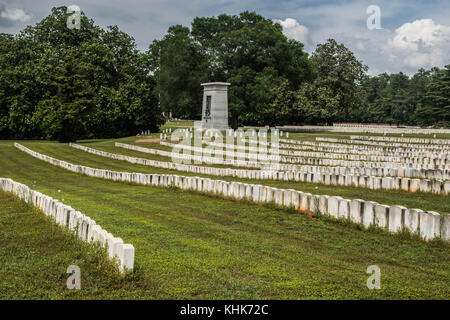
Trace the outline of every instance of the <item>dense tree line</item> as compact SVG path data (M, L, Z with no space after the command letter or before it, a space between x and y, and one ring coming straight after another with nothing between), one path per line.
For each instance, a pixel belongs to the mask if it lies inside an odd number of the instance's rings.
M66 24L67 18L66 7L59 7L35 26L29 26L17 35L0 34L0 138L76 140L81 138L114 137L132 135L141 130L156 130L163 121L162 112L172 113L174 117L189 119L201 119L202 82L225 81L232 84L229 90L229 117L232 126L245 125L328 124L334 122L368 122L450 126L450 65L443 69L419 70L412 78L402 73L368 77L366 66L346 47L332 39L318 46L310 57L303 49L303 43L285 38L279 24L252 12L194 19L190 28L179 25L172 26L161 40L155 40L146 52L137 51L134 39L114 26L105 30L95 25L93 21L82 15L80 29L69 29Z
M230 121L233 126L242 125L325 124L336 122L354 122L450 126L449 66L442 70L435 68L428 71L422 69L410 78L404 74L383 74L373 77L367 76L367 68L348 48L332 39L318 46L309 58L303 50L303 45L284 36L280 25L255 13L244 12L236 16L222 15L214 18L195 18L190 29L179 25L171 27L163 39L152 43L148 52L157 81L156 89L161 93L161 107L176 117L194 119L200 119L202 93L199 83L210 81L226 81L232 83L229 94Z
M421 69L411 77L402 73L392 74L383 73L378 76L369 78L361 87L362 99L365 108L360 111L359 119L365 122L379 122L395 124L416 124L426 126L450 126L450 64L443 69L435 68L428 70Z
M162 122L162 118L157 99L152 89L157 85L150 71L147 56L137 50L134 40L115 26L104 30L95 25L93 21L81 15L81 29L68 29L66 7L53 8L51 14L34 26L29 26L16 36L0 34L0 138L43 139L56 139L62 141L71 141L82 138L113 137L136 134L139 130L147 129L156 130Z
M158 85L157 89L161 94L161 107L167 112L172 112L173 116L200 120L202 92L200 82L217 81L225 81L233 84L229 89L229 108L231 124L235 127L239 124L257 125L271 122L274 116L266 108L275 97L277 86L288 84L289 90L297 90L303 82L314 80L315 71L300 42L289 40L284 36L280 25L255 13L245 12L233 16L222 14L217 17L195 18L190 29L179 25L169 28L168 34L161 40L152 42L148 53Z

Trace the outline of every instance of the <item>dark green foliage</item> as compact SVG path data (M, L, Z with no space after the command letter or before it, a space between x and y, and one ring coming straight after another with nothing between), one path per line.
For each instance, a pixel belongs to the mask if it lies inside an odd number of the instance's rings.
M362 102L360 113L354 119L355 121L385 123L396 124L415 124L425 126L442 126L446 127L450 126L450 75L449 66L441 70L436 67L429 70L419 69L417 73L410 77L402 73L394 74L390 74L383 73L378 76L369 78L360 86L359 91L361 92Z
M229 90L229 116L231 126L248 125L330 124L334 122L352 122L433 125L449 126L449 72L436 68L428 70L420 69L412 78L401 72L397 74L384 73L374 77L367 76L367 68L348 48L332 39L319 45L309 59L303 49L303 43L287 39L282 33L281 26L255 13L245 12L235 16L222 14L217 17L195 18L190 29L180 26L171 27L163 40L153 42L148 53L155 73L163 109L177 117L195 119L200 119L202 92L199 84L204 81L226 81L232 84Z
M363 102L367 107L366 112L361 115L361 120L365 122L378 122L394 124L409 124L414 123L413 117L415 108L421 100L421 95L424 89L423 82L426 81L427 73L422 69L411 79L406 75L402 73L388 75L385 72L377 77L370 78L367 82L363 84L361 92L364 97Z
M220 15L216 17L198 17L193 20L191 29L178 25L170 27L162 40L154 41L146 53L137 51L134 39L114 26L103 30L82 14L80 31L68 29L66 25L67 16L65 7L59 7L35 26L26 28L17 36L0 33L0 138L76 140L82 138L109 138L132 135L142 130L156 130L163 121L162 110L176 118L201 119L202 82L225 81L232 84L229 90L229 122L231 126L248 125L330 124L334 122L350 122L433 125L450 126L450 67L427 70L421 69L411 78L402 73L394 74L384 73L374 77L367 77L367 68L343 45L332 39L318 46L310 58L303 50L303 43L285 38L280 25L253 12L243 12L238 15Z
M432 75L430 80L425 89L425 95L423 96L422 103L416 111L417 121L424 125L436 125L450 126L450 65L446 65L444 69L438 70Z
M202 90L199 83L203 81L224 81L232 83L229 92L229 108L231 124L234 128L239 124L251 124L264 125L277 119L272 116L269 120L264 114L268 113L262 110L274 99L277 86L282 84L285 78L289 81L289 87L296 90L302 82L313 79L313 68L300 42L289 40L284 36L280 25L253 12L244 12L238 15L231 15L222 14L217 17L195 18L190 29L181 26L169 27L168 34L160 41L155 41L150 47L149 54L160 90L162 108L166 111L171 111L175 117L200 118Z
M319 44L316 50L312 55L310 59L316 69L317 75L313 81L304 81L298 89L290 89L285 82L275 89L276 95L269 105L270 113L273 117L270 124L330 123L334 121L343 121L348 120L361 104L358 92L358 87L366 78L367 67L357 60L351 51L331 38L324 44Z
M342 44L338 44L334 39L330 39L324 44L319 44L311 57L312 62L317 69L318 76L312 85L312 89L316 98L310 101L315 107L311 113L307 107L305 112L312 117L316 117L318 121L327 122L331 120L336 121L345 121L350 118L351 112L360 105L356 87L365 80L366 76L367 67L357 60L353 53ZM302 104L298 108L303 109Z
M134 135L138 131L146 129L156 130L163 121L153 89L155 85L146 59L137 49L133 38L122 32L115 26L103 30L82 14L80 29L69 29L66 25L67 16L66 7L52 8L52 13L35 26L26 28L18 36L0 35L0 66L2 70L0 77L0 137L9 138L56 139L60 141L71 141L82 138L111 137Z
M180 25L176 25L169 28L167 35L160 41L154 40L147 54L146 54L154 73L157 85L154 88L155 95L160 97L161 107L167 114L172 113L172 116L187 119L199 119L201 116L201 110L202 92L200 84L207 79L205 72L207 66L205 56L201 53L199 45L194 41L190 33L189 29Z

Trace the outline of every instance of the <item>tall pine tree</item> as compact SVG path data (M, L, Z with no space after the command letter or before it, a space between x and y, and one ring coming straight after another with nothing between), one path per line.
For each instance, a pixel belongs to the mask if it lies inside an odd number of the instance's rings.
M435 73L427 87L423 105L417 109L417 116L423 124L430 125L437 125L450 126L450 65L446 65L444 69L440 70Z

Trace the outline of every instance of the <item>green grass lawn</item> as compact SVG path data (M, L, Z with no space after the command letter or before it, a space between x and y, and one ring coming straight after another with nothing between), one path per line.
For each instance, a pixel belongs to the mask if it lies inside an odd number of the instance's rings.
M112 263L105 262L101 253L59 231L44 217L20 204L9 205L8 195L1 194L1 280L1 297L54 298L66 298L217 299L321 299L325 298L336 299L448 299L450 295L450 253L448 244L437 241L427 243L405 235L390 235L379 230L363 231L356 226L313 218L268 206L255 205L188 192L116 182L79 175L40 161L14 148L11 142L0 142L0 176L9 177L30 187L58 199L89 216L114 235L136 246L135 273L123 279L114 273ZM74 163L89 164L96 167L140 172L143 167L95 156L55 143L23 142L30 148ZM78 264L86 276L82 290L75 292L65 289L65 271L68 264ZM367 290L367 266L375 264L381 268L381 290ZM14 218L11 212L23 212L20 219ZM436 197L443 202L448 198ZM307 184L299 184L301 190Z
M162 129L172 128L172 130L178 128L187 128L195 126L193 121L169 121L164 124L164 125L160 127L160 131L164 130Z
M112 289L117 297L127 294L127 288L133 281L133 274L124 277L119 274L118 269L106 256L106 252L98 247L86 244L62 229L42 213L21 201L10 193L0 192L0 299L55 299L102 298L109 297L108 291ZM66 280L69 275L66 271L69 265L76 265L80 267L81 275L81 291L67 289Z

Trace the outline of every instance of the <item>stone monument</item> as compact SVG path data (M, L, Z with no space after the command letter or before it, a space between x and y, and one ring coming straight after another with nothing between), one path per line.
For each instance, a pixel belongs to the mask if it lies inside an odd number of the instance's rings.
M212 82L208 83L204 83L200 84L204 87L203 101L202 112L202 129L213 129L224 130L228 129L228 106L227 89L230 83L220 82Z

